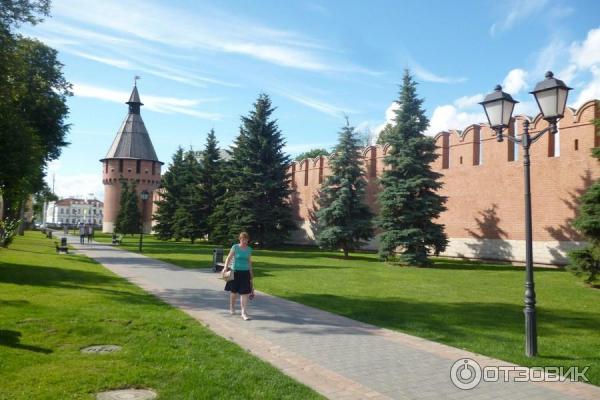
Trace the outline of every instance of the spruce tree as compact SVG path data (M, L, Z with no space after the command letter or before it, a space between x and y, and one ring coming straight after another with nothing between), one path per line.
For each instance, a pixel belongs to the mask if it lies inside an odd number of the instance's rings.
M205 222L203 217L199 186L200 178L200 165L198 162L196 153L190 149L185 155L183 162L183 169L178 181L180 185L179 191L180 195L175 201L175 213L173 217L173 234L177 241L183 238L189 238L193 244L196 238L200 238L205 230Z
M378 224L382 231L380 238L379 254L382 259L395 260L395 252L399 251L399 261L406 264L422 266L429 264L428 251L432 251L436 254L444 250L448 242L443 225L435 222L442 212L446 209L444 205L446 198L436 193L442 186L440 179L442 175L432 170L431 163L437 159L436 146L433 138L423 135L429 123L422 107L423 100L417 97L416 84L408 70L405 71L398 101L399 105L393 127L386 132L385 139L391 146L384 160L385 168L380 181L382 188L379 196L380 212Z
M202 151L200 164L201 168L199 186L199 209L201 213L201 218L203 222L202 231L203 234L208 234L210 240L212 238L212 232L214 229L214 222L211 217L215 211L217 200L223 193L223 189L225 177L223 174L223 161L220 156L218 145L213 128L208 134L204 150Z
M359 248L363 241L367 241L373 237L372 214L365 203L366 183L362 166L362 156L360 140L355 133L353 128L348 123L340 130L338 143L333 151L334 154L330 163L331 173L326 179L320 191L318 201L319 209L316 213L317 221L317 233L316 238L319 246L335 249L341 248L344 253L344 257L348 257L349 251Z
M587 283L592 284L596 282L600 275L600 180L598 180L581 196L579 214L572 224L587 240L588 245L580 249L573 250L568 253L569 259L568 269L578 276L584 276ZM596 148L592 150L592 154L596 159L600 160L600 148ZM600 125L600 120L597 120L597 125Z
M115 231L122 234L134 234L140 232L141 224L141 213L136 188L136 183L132 181L130 182L123 178L121 178L120 208L117 217L115 225Z
M175 213L177 209L177 202L183 193L183 186L181 179L185 169L184 162L184 151L180 146L173 156L168 169L163 175L161 180L160 195L160 200L156 201L159 210L154 214L153 218L157 222L153 229L156 233L156 237L161 240L168 240L174 237L174 226Z
M283 151L284 142L276 120L270 119L274 109L267 94L260 94L248 116L243 116L240 132L230 153L232 158L227 164L227 182L225 186L225 193L221 198L214 216L216 237L222 242L234 241L241 229L248 231L252 240L260 246L274 246L283 243L294 226L289 201L290 191L287 170L290 159Z

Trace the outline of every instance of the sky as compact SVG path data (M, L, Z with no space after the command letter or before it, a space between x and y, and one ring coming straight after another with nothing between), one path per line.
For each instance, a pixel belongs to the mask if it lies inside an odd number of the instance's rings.
M58 50L66 79L73 84L73 96L69 98L69 145L48 168L48 181L58 195L103 198L100 159L105 156L127 112L127 102L135 76L139 74L138 88L143 104L142 115L158 156L166 168L178 146L202 150L208 130L214 129L221 148L228 148L239 132L240 116L247 114L260 93L268 93L276 109L274 116L286 142L286 152L292 155L317 147L332 148L346 116L359 131L377 134L392 117L404 69L408 68L418 83L418 92L430 121L429 135L486 121L479 101L499 83L520 102L514 112L534 116L538 111L530 92L548 69L573 88L567 103L574 108L591 99L600 99L600 2L595 0L526 0L318 1L244 0L217 1L177 0L52 0L51 17L37 26L21 26L21 33L35 37Z

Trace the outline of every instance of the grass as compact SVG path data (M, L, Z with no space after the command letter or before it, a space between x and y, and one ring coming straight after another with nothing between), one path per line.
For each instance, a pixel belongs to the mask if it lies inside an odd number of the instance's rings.
M54 241L43 238L39 232L29 232L23 237L18 237L9 249L0 249L0 399L94 399L94 393L104 390L130 387L155 389L163 399L267 398L274 399L321 398L316 393L286 376L270 365L252 356L236 345L217 336L190 317L113 274L95 262L80 255L55 255ZM124 347L120 352L101 355L80 354L80 348L97 344L116 344Z
M348 260L342 259L339 253L303 248L292 248L278 251L258 250L253 255L257 289L275 295L371 324L403 332L526 366L590 366L587 376L591 383L600 386L600 290L587 287L570 273L559 269L535 268L537 301L539 357L531 358L524 357L524 318L523 314L524 280L524 268L501 264L481 263L458 260L438 259L432 268L408 268L392 266L379 262L374 254L362 253L354 255ZM213 246L183 242L161 242L145 236L144 254L188 268L210 267ZM133 250L138 249L132 239L126 237L123 247Z

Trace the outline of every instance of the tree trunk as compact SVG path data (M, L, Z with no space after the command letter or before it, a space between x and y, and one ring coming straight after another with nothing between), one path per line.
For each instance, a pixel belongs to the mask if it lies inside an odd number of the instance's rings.
M24 216L25 210L24 211L25 205L25 201L21 201L20 203L19 212L19 217L20 221L18 231L18 235L20 236L24 236L25 226Z
M344 258L348 258L349 252L348 246L346 245L343 246Z

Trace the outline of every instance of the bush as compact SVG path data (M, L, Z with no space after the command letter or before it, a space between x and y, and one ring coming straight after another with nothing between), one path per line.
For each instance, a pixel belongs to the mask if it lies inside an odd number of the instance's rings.
M21 221L17 219L4 218L6 219L0 220L0 246L6 248L12 243L14 237L17 233L19 225Z

